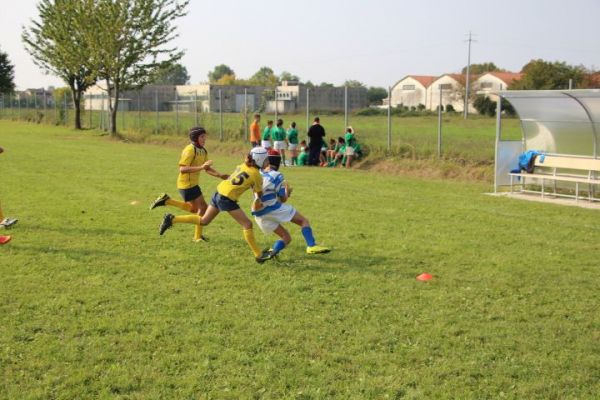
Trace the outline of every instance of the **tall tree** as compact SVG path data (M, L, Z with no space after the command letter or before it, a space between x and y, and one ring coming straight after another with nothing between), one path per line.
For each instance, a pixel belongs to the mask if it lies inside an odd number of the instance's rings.
M383 99L387 98L388 94L388 92L385 88L381 87L369 87L367 91L367 100L369 105L381 105Z
M470 73L474 75L478 75L483 74L489 72L505 72L505 70L497 67L493 62L487 62L483 63L476 63L470 65ZM467 68L465 65L460 73L465 74L467 69Z
M291 73L287 71L284 71L280 74L279 79L280 82L285 81L291 81L300 82L300 78L298 76Z
M346 86L350 88L364 88L365 86L363 83L357 80L346 80L343 85L344 86Z
M568 88L569 83L569 79L573 79L574 87L578 87L583 80L586 70L580 66L571 66L563 62L550 62L539 59L532 60L522 68L523 77L519 81L514 81L511 85L511 90L550 89L563 89Z
M278 86L279 80L272 69L268 67L264 66L259 69L250 79L249 81L252 85L261 86Z
M15 88L14 79L14 67L8 58L8 54L0 50L0 93L4 94L13 93Z
M222 77L226 75L230 75L235 76L235 72L228 66L224 64L221 64L216 66L215 67L210 73L209 71L208 75L209 81L212 83L219 81Z
M59 77L67 84L70 89L75 110L75 129L81 129L81 102L82 94L91 86L95 84L98 70L93 62L93 50L87 38L93 34L94 28L91 19L93 8L92 1L60 0L43 0L38 3L39 21L31 21L30 28L24 27L22 33L22 38L26 50L33 58L35 64L45 71Z
M94 44L95 61L100 65L99 78L105 82L109 100L108 105L110 116L110 133L117 134L116 126L119 96L122 91L142 87L154 80L159 71L168 69L182 58L183 52L174 47L168 47L171 41L178 36L173 22L186 14L186 10L189 0L182 1L172 0L86 0L96 3L96 9L93 15L94 34L89 38Z
M177 63L163 70L159 71L153 83L159 85L184 85L189 84L190 78L186 67L179 63Z

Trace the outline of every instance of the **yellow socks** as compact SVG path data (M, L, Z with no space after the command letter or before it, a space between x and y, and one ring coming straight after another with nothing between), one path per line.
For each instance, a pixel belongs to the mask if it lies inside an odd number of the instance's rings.
M261 255L261 251L257 245L253 232L252 228L248 229L243 229L243 236L245 240L248 244L254 254L255 257L259 257Z
M198 241L202 239L202 230L203 226L198 224L198 225L195 226L194 241Z
M180 223L184 223L200 225L201 217L196 214L192 214L190 215L175 216L172 220L173 224Z
M188 203L182 201L178 201L173 199L167 199L165 203L167 205L173 206L183 210L186 211L191 212L192 205Z

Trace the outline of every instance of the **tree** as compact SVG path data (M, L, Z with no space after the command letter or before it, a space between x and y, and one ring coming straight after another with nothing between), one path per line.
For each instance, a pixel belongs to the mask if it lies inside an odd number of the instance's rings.
M369 105L381 105L383 99L387 98L388 94L388 92L385 88L381 87L369 87L367 91L367 100Z
M14 80L14 67L8 58L8 54L0 50L0 93L4 94L5 93L9 94L14 92L15 87Z
M208 73L209 82L213 83L218 81L220 79L225 75L230 75L235 76L235 72L228 66L224 64L216 65L213 71Z
M492 62L485 62L487 63L471 64L470 67L470 73L474 75L478 75L483 74L489 72L505 72L506 70L499 68ZM465 66L460 73L465 74L467 70L467 67Z
M26 50L33 58L35 64L45 71L61 78L69 86L75 110L75 129L81 129L81 101L82 95L88 88L96 83L97 75L97 69L93 61L93 50L88 37L94 34L95 28L91 21L93 10L93 4L89 1L64 0L60 1L43 0L37 5L40 21L33 21L29 28L23 27L22 38Z
M573 79L574 88L582 83L585 72L585 68L578 66L570 66L563 62L549 62L539 59L532 60L522 68L523 77L519 80L512 83L510 89L513 90L525 90L540 89L544 90L557 89L564 89L569 87L569 79Z
M109 100L108 107L110 114L110 133L116 134L116 126L119 94L124 90L136 89L152 82L160 71L169 69L182 58L183 52L174 47L166 47L177 35L173 22L186 14L186 10L189 0L182 1L172 0L94 0L96 7L93 16L94 35L90 37L94 44L94 57L99 66L99 78L105 82Z
M291 81L300 82L300 78L296 75L291 74L290 72L284 71L280 74L279 79L280 82L285 81Z
M320 83L318 87L325 88L333 88L334 86L334 84L325 82L321 82L323 83Z
M227 74L225 75L224 75L214 83L218 84L216 85L221 85L228 86L235 85L237 81L236 82L236 77L235 75L231 75Z
M179 63L176 63L166 69L158 71L158 73L153 83L159 85L184 85L189 84L190 78L186 67Z
M264 66L259 69L250 79L249 81L252 85L261 86L271 86L269 87L278 86L279 80L272 69L268 67Z
M346 80L343 85L344 86L346 86L350 88L364 88L365 86L363 83L357 80Z

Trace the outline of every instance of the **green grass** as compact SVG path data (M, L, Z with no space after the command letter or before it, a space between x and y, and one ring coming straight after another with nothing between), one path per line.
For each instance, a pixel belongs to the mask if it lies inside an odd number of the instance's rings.
M295 189L291 202L311 220L318 241L334 248L329 255L307 256L299 230L290 226L294 240L278 262L255 264L238 228L228 215L220 215L205 231L210 243L191 243L192 227L176 226L160 238L156 232L164 210L148 211L148 203L164 189L174 195L179 148L115 142L94 132L75 132L64 128L0 121L1 173L0 197L5 214L20 218L10 243L0 247L0 399L124 398L223 399L382 399L592 399L600 392L600 334L598 252L600 233L598 211L488 197L489 185L423 180L358 171L298 168L284 170ZM241 157L214 157L216 169L228 172ZM210 195L218 181L202 176L204 193ZM429 283L415 281L415 276L426 271L435 276ZM256 234L261 247L275 240ZM245 195L240 203L248 210L249 196ZM219 145L211 139L208 150Z
M351 114L348 122L355 129L358 139L377 155L392 155L398 157L416 159L437 158L438 122L437 116L404 117L392 116L392 130L391 151L388 151L387 116L358 116ZM474 115L467 120L463 120L462 113L444 114L442 125L442 150L444 159L465 160L477 163L493 161L496 119ZM125 136L137 141L148 141L153 142L168 141L175 136L184 136L187 129L197 123L203 126L215 137L219 137L221 129L219 113L199 113L196 121L196 114L190 113L160 112L157 120L156 113L148 112L141 113L133 112L118 112L117 127ZM51 124L65 121L60 119L60 112L55 110L46 110L20 109L4 109L0 116L6 119L20 119ZM223 139L232 142L242 143L245 137L243 113L224 113L223 118ZM344 115L323 115L321 119L329 138L336 138L345 132ZM521 139L521 132L518 119L506 117L503 121L503 138ZM286 128L293 121L297 122L303 140L307 128L305 114L282 115ZM100 127L100 112L89 113L84 111L82 115L82 124L86 127ZM74 116L72 110L66 118L67 124L71 126ZM275 119L274 115L263 114L262 127L268 119Z

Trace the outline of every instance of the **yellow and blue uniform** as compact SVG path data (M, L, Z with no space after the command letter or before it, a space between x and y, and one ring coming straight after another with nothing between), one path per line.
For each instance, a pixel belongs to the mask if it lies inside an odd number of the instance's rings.
M188 144L183 150L179 162L179 166L201 166L207 161L208 157L206 149L202 147L198 147L193 144ZM188 189L198 185L199 183L199 175L200 171L192 172L187 173L179 172L177 180L177 189Z
M217 191L220 195L237 202L242 194L248 189L252 188L254 192L262 192L263 180L258 168L254 167L250 167L243 163L238 166L234 172L230 175L229 179L222 181L217 187Z

